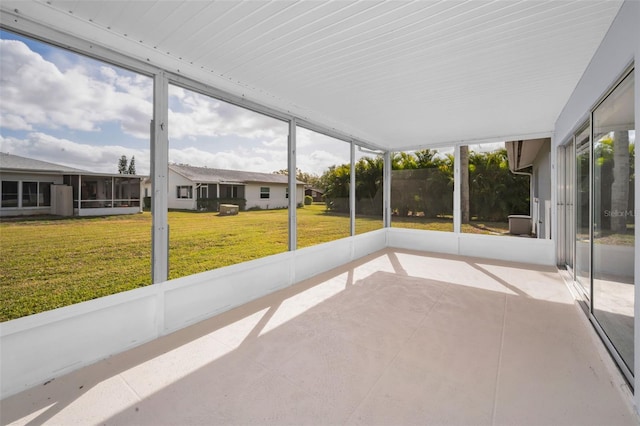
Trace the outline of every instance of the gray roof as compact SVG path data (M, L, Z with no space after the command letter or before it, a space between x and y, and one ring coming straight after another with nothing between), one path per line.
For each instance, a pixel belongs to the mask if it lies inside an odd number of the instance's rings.
M0 153L0 169L5 170L9 170L37 172L66 173L90 173L88 171L48 162L15 155L6 153Z
M80 175L120 177L137 178L142 179L142 176L136 175L127 175L108 173L93 172L49 162L0 152L0 170L7 172L45 173L52 174L67 174Z
M246 183L273 183L288 184L288 176L280 174L254 172L234 170L218 169L185 165L170 164L169 168L179 174L194 182L203 183L235 183L239 184ZM305 184L301 181L297 181L297 184Z

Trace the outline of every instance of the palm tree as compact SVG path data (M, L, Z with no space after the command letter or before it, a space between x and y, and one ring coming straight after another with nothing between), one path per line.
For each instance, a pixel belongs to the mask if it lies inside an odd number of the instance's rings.
M470 202L469 179L469 155L468 146L465 145L460 147L461 189L461 222L464 224L468 224L470 220Z
M611 231L614 233L626 233L626 226L627 218L626 212L628 208L629 194L629 132L625 131L615 131L613 138L613 182L611 188L611 210L617 214L611 214Z

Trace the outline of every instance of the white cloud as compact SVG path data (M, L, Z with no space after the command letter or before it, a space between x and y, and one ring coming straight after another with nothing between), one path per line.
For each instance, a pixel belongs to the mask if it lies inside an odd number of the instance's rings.
M170 86L170 97L174 98L170 104L174 106L169 111L169 136L171 140L190 139L202 136L209 137L232 135L252 139L266 139L268 143L284 139L286 148L286 140L288 132L288 125L281 121L219 100L174 86Z
M0 105L0 117L3 127L14 130L37 129L35 128L92 131L99 131L104 123L116 121L123 132L134 137L147 139L149 135L149 123L152 112L152 103L150 102L152 83L149 78L122 71L106 66L98 66L96 70L90 68L93 63L87 60L79 61L62 71L56 64L49 62L36 52L31 51L24 42L13 40L0 40L2 59L0 67L0 82L2 101Z
M5 114L0 114L0 127L15 130L26 130L28 131L33 130L33 126L30 125L22 116L14 114L9 113Z
M254 149L240 149L233 151L224 151L214 153L198 149L194 147L182 149L169 149L169 162L185 164L194 166L236 170L240 170L269 173L286 168L286 152L284 164L282 159L268 153L258 151Z
M297 168L304 172L317 175L321 175L331 166L335 165L348 164L350 161L350 143L345 142L304 128L299 128L297 134L296 142L297 146Z
M330 166L335 165L348 164L351 160L335 154L331 152L319 150L315 150L308 154L298 154L297 159L297 168L307 173L315 174L319 176L323 174Z
M149 150L135 149L117 145L95 146L79 143L66 139L56 138L50 135L38 132L33 132L28 134L26 139L0 136L0 150L3 152L77 168L93 172L106 173L117 173L118 161L123 154L129 159L135 155L136 172L140 175L145 175L149 173L149 163L150 155Z
M469 144L469 150L473 152L478 152L482 153L487 152L492 152L501 149L505 148L504 142L489 142L491 143L473 144Z
M0 125L6 132L0 138L1 151L96 172L116 173L119 156L135 157L137 174L149 174L149 149L136 149L125 146L132 137L148 140L152 109L153 83L150 78L113 67L63 50L53 49L45 58L21 41L0 39L2 58L0 62ZM175 86L170 86L169 135L171 145L185 148L169 150L169 161L207 167L257 171L270 173L287 167L288 123ZM321 174L328 166L348 162L350 144L301 128L297 139L299 168L308 173ZM217 145L220 151L213 151Z

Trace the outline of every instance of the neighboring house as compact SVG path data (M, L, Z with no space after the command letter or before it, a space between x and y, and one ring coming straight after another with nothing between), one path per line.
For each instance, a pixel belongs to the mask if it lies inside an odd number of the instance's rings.
M529 233L534 233L538 238L551 239L551 160L550 156L551 142L549 138L536 139L504 142L508 158L509 168L512 173L530 175L530 214L521 216L520 220L528 218Z
M324 193L322 190L315 188L311 187L307 187L306 189L305 187L305 196L311 196L313 200L313 202L321 202L325 201L323 199Z
M134 175L96 173L52 163L0 152L0 178L1 194L0 216L17 216L43 214L66 216L93 216L137 213L141 211L140 193L142 177Z
M209 168L184 165L170 164L168 182L169 192L168 205L170 209L197 210L198 206L197 200L210 198L225 199L237 198L246 200L245 209L257 208L264 209L288 208L288 176L280 174L252 172ZM297 180L297 202L302 204L304 196L304 183ZM145 181L144 186L145 194L151 194L150 181Z

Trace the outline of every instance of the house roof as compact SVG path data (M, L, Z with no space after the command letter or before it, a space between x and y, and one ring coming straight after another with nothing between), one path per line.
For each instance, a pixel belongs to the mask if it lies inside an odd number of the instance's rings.
M528 167L532 166L538 154L544 143L550 141L546 137L545 139L541 139L510 141L505 142L505 146L507 153L509 167L512 172L524 169Z
M74 174L83 173L90 173L88 171L48 162L20 156L7 153L0 153L0 169L6 171L24 171L46 173L57 173L55 174L70 173Z
M314 187L306 187L305 190L308 190L323 194L324 194L324 190Z
M3 0L0 4L0 22L5 28L54 39L59 43L108 57L108 52L121 52L135 61L137 68L159 67L178 79L185 77L217 89L234 97L306 120L380 148L393 150L433 146L466 141L531 139L550 136L559 115L624 1L497 1L485 0L463 1L293 1L240 1L200 2L186 0L162 1L41 1Z
M186 165L170 164L169 168L177 173L194 182L203 183L221 183L234 184L257 183L271 183L288 184L288 176L283 174L255 172L198 167ZM298 180L297 184L304 184L304 182Z
M93 172L49 162L16 155L7 153L0 153L0 171L7 172L43 173L54 174L63 174L101 176L139 178L143 178L138 175L128 175Z

